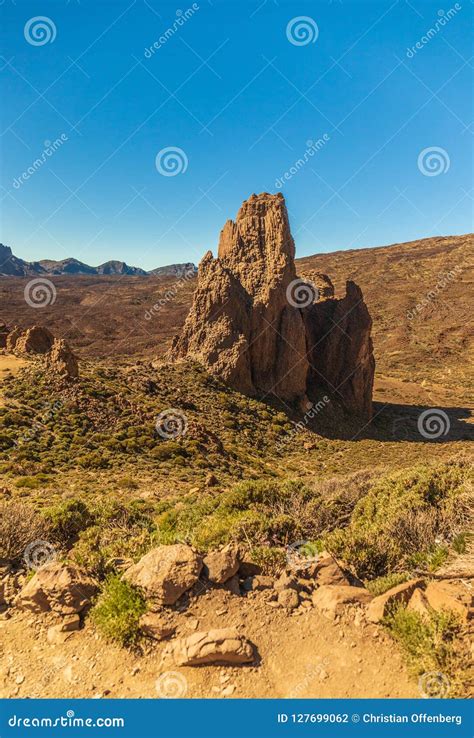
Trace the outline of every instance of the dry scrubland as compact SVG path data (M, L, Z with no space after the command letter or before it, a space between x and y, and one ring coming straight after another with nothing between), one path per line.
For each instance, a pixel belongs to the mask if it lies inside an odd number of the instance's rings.
M161 358L188 311L193 287L184 282L154 318L145 321L144 314L173 283L168 278L56 278L60 306L41 310L41 321L57 335L65 335L80 356L80 380L66 383L51 373L41 359L20 360L1 355L0 440L0 559L8 560L17 571L10 584L18 587L32 575L22 570L24 549L33 540L49 541L58 556L82 566L100 585L91 610L81 617L86 626L57 643L47 643L46 630L54 621L51 614L36 618L9 608L1 620L0 687L1 696L92 696L154 696L164 644L145 637L138 624L148 605L140 591L121 578L124 568L160 544L187 543L202 555L235 543L250 570L276 579L287 565L287 546L303 539L308 557L326 549L337 559L349 582L365 585L374 596L417 576L426 582L449 575L469 594L472 590L472 488L469 341L469 256L473 236L426 240L384 248L314 256L297 262L297 268L327 272L339 290L347 277L359 282L374 320L373 338L377 363L374 420L369 424L346 417L331 401L302 431L293 430L301 415L276 402L261 402L234 392L194 363L166 364ZM470 621L442 609L422 613L395 606L377 626L344 612L329 620L303 602L311 600L301 583L298 609L281 607L263 591L214 586L204 578L169 610L179 636L204 628L238 626L258 647L259 658L250 666L222 669L183 667L189 696L292 696L391 696L419 696L416 677L427 672L443 673L450 684L446 696L468 695ZM26 326L38 321L22 300L23 280L1 278L2 320ZM450 433L432 441L420 436L416 421L424 408L443 408L450 418ZM187 433L167 441L155 432L156 415L167 408L178 408L187 418ZM411 317L407 316L447 273L455 274ZM47 684L41 668L47 662L52 675ZM305 655L295 660L292 646Z

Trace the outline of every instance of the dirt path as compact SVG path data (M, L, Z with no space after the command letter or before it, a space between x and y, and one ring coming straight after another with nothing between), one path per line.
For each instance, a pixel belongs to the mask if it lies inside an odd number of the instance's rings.
M160 663L165 644L148 645L146 653L139 655L106 643L97 636L90 624L80 631L70 634L64 644L49 644L46 633L52 621L48 616L39 617L17 612L9 619L0 620L0 697L69 697L154 698L168 695L193 697L272 698L338 697L401 698L419 697L416 681L408 676L396 646L381 628L367 623L357 614L344 615L337 622L329 620L314 609L298 609L297 614L289 615L280 609L274 609L260 597L238 598L223 590L217 590L195 599L184 613L177 613L178 636L215 627L236 626L257 646L260 664L254 666L233 668L224 666L193 668ZM156 680L163 674L157 691Z

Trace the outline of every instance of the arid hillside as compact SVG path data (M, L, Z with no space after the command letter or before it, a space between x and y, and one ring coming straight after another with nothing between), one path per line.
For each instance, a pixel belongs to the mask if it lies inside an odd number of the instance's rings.
M345 279L352 279L360 285L374 322L373 337L376 360L376 391L379 399L426 401L425 383L446 394L446 399L454 404L467 402L471 365L469 358L472 336L472 324L467 296L472 293L472 275L474 234L462 236L432 238L384 247L319 254L296 261L298 272L313 270L328 273L336 287L336 294L343 294ZM189 309L196 282L195 277L57 276L52 278L57 292L55 302L39 310L28 305L23 296L27 278L0 278L1 320L24 327L40 322L49 327L55 335L65 337L82 358L96 358L136 356L159 357L167 350L174 334L180 330ZM398 385L402 380L405 386L402 393Z

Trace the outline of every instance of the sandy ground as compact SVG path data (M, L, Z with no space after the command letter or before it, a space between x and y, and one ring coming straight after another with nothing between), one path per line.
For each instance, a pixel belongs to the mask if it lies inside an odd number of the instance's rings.
M50 616L35 616L14 611L12 618L0 620L0 697L64 697L155 698L159 697L302 698L415 698L420 696L416 681L409 677L396 646L380 627L366 623L360 610L349 610L336 621L330 620L312 608L300 608L292 615L270 606L259 593L240 598L220 589L191 600L185 612L175 614L180 636L215 627L235 626L255 644L259 653L254 666L177 667L161 660L166 643L153 644L148 641L144 653L132 652L104 642L87 622L83 629L69 635L63 644L49 644L46 631L53 621Z

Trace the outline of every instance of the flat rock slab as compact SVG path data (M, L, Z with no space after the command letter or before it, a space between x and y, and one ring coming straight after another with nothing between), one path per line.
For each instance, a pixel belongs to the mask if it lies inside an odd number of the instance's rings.
M254 660L255 652L252 643L246 638L238 633L237 628L227 628L195 633L184 638L178 639L168 645L165 655L171 657L176 665L185 666L193 666L216 663L239 664L249 663Z

